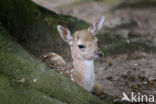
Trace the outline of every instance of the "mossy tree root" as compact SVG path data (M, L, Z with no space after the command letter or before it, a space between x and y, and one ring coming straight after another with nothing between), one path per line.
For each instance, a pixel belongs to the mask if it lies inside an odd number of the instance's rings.
M17 83L12 83L16 81L11 81L14 80L4 75L0 74L0 104L67 104L62 102L61 102L48 96L45 94L38 91L37 90L24 87L22 85L17 87L18 86L14 87L14 84L18 84ZM19 85L20 83L20 82L18 83Z
M147 7L145 8L150 7L155 7L156 5L156 1L154 0L122 0L122 1L115 5L111 10L121 9L124 8L128 7L132 8L130 7L135 8L133 7L137 8L140 8Z
M127 39L125 39L116 43L117 44L106 45L108 46L102 46L102 50L104 51L106 57L107 56L116 54L127 53L131 53L137 51L149 52L153 53L156 52L156 43L153 42L153 41L143 38L133 38L129 40Z

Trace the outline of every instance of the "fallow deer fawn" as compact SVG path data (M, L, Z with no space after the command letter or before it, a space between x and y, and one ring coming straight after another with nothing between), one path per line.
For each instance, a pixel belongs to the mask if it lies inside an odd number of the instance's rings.
M104 17L99 18L101 19L97 19L97 21L86 30L84 30L76 31L73 36L70 34L70 30L59 25L57 27L58 30L62 39L70 45L71 53L72 55L73 67L70 67L66 65L63 65L65 62L62 57L54 53L51 54L49 53L42 56L41 55L41 59L47 63L47 64L51 64L52 65L48 65L53 68L58 72L65 75L70 78L74 81L79 85L86 89L86 90L95 92L98 95L103 93L103 89L95 84L94 67L94 59L98 58L103 56L103 55L102 51L99 50L97 42L98 40L95 36L100 30L102 27L104 21ZM49 60L54 61L56 61L55 65L53 62L51 62L49 63ZM59 68L54 67L56 66L59 66ZM62 63L61 65L58 63ZM49 57L51 58L48 58ZM57 60L58 59L60 60Z

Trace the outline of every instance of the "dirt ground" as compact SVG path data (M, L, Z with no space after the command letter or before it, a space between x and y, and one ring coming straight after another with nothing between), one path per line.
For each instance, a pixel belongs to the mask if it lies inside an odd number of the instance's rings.
M121 99L123 95L122 96L122 92L124 92L129 95L130 95L131 92L136 92L134 93L140 92L141 94L154 95L156 100L156 54L152 54L141 52L134 52L136 53L127 54L123 54L105 57L99 60L95 61L96 84L97 83L98 83L104 87L104 90L107 95L112 96L116 99ZM100 2L95 2L95 0L90 1L92 2L87 1L85 2L81 0L66 0L66 2L64 2L64 0L33 0L36 2L48 8L49 9L54 11L58 13L61 13L77 17L86 21L90 23L92 23L95 19L104 15L106 16L106 20L109 24L112 21L117 18L130 18L136 21L137 21L138 26L134 28L123 28L116 31L115 29L115 31L123 34L126 36L131 32L136 33L141 35L144 34L144 36L156 42L156 12L155 14L156 8L152 7L144 8L130 8L118 9L114 11L110 11L111 5L112 5L120 0L111 0L112 2L108 0L104 0Z

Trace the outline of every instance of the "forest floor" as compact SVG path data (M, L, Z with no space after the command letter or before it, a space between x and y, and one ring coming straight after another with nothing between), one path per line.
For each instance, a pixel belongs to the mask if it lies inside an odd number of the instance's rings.
M95 64L96 82L104 87L104 90L107 95L111 96L115 99L121 99L123 95L122 96L122 92L124 92L128 95L130 95L132 91L136 93L140 92L142 94L150 95L154 95L156 100L156 54L152 53L139 52L136 52L132 53L127 53L118 55L108 56L96 61L95 60ZM152 7L142 8L123 8L112 11L110 10L112 5L121 0L103 0L96 2L95 1L97 0L88 0L84 1L80 0L66 0L66 2L64 2L64 0L33 0L36 2L48 8L49 9L54 11L58 13L61 13L77 17L78 18L82 19L90 23L92 23L97 18L102 16L106 16L106 19L107 23L113 24L115 23L111 21L114 21L119 18L126 18L135 20L137 22L137 26L131 28L123 27L125 28L115 29L114 31L126 37L131 33L133 33L138 34L156 42L156 13L153 12L156 11L156 8Z

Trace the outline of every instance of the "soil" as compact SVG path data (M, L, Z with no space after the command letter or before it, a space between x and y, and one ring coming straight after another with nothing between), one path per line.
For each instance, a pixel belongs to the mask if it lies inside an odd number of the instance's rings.
M156 101L156 54L141 52L135 52L133 53L128 53L117 55L105 57L101 59L95 61L95 65L96 83L97 83L103 86L105 93L109 96L113 96L114 100L123 98L122 92L124 92L128 95L130 95L132 91L136 93L140 92L142 94L150 95L154 95L155 97L155 103ZM106 21L110 21L116 18L129 18L133 19L137 22L138 26L134 28L123 28L115 32L121 32L126 35L132 32L141 36L144 36L151 40L156 41L156 12L155 14L156 8L152 7L144 8L128 8L118 9L114 11L110 11L110 9L114 2L121 1L119 0L111 0L112 2L113 3L107 2L110 0L101 0L100 2L96 2L96 0L86 1L85 2L81 0L66 0L66 2L64 2L64 0L33 0L35 1L51 10L52 10L58 13L61 13L77 17L86 21L90 23L92 23L95 19L104 15L106 16Z
M103 86L104 88L105 93L114 97L121 99L122 97L122 92L124 92L127 94L131 94L131 92L135 92L136 93L140 92L141 94L152 95L156 96L156 81L154 81L156 78L156 55L154 54L149 54L141 52L134 52L136 53L128 54L124 54L113 56L111 56L98 60L95 65L95 72L97 83Z

